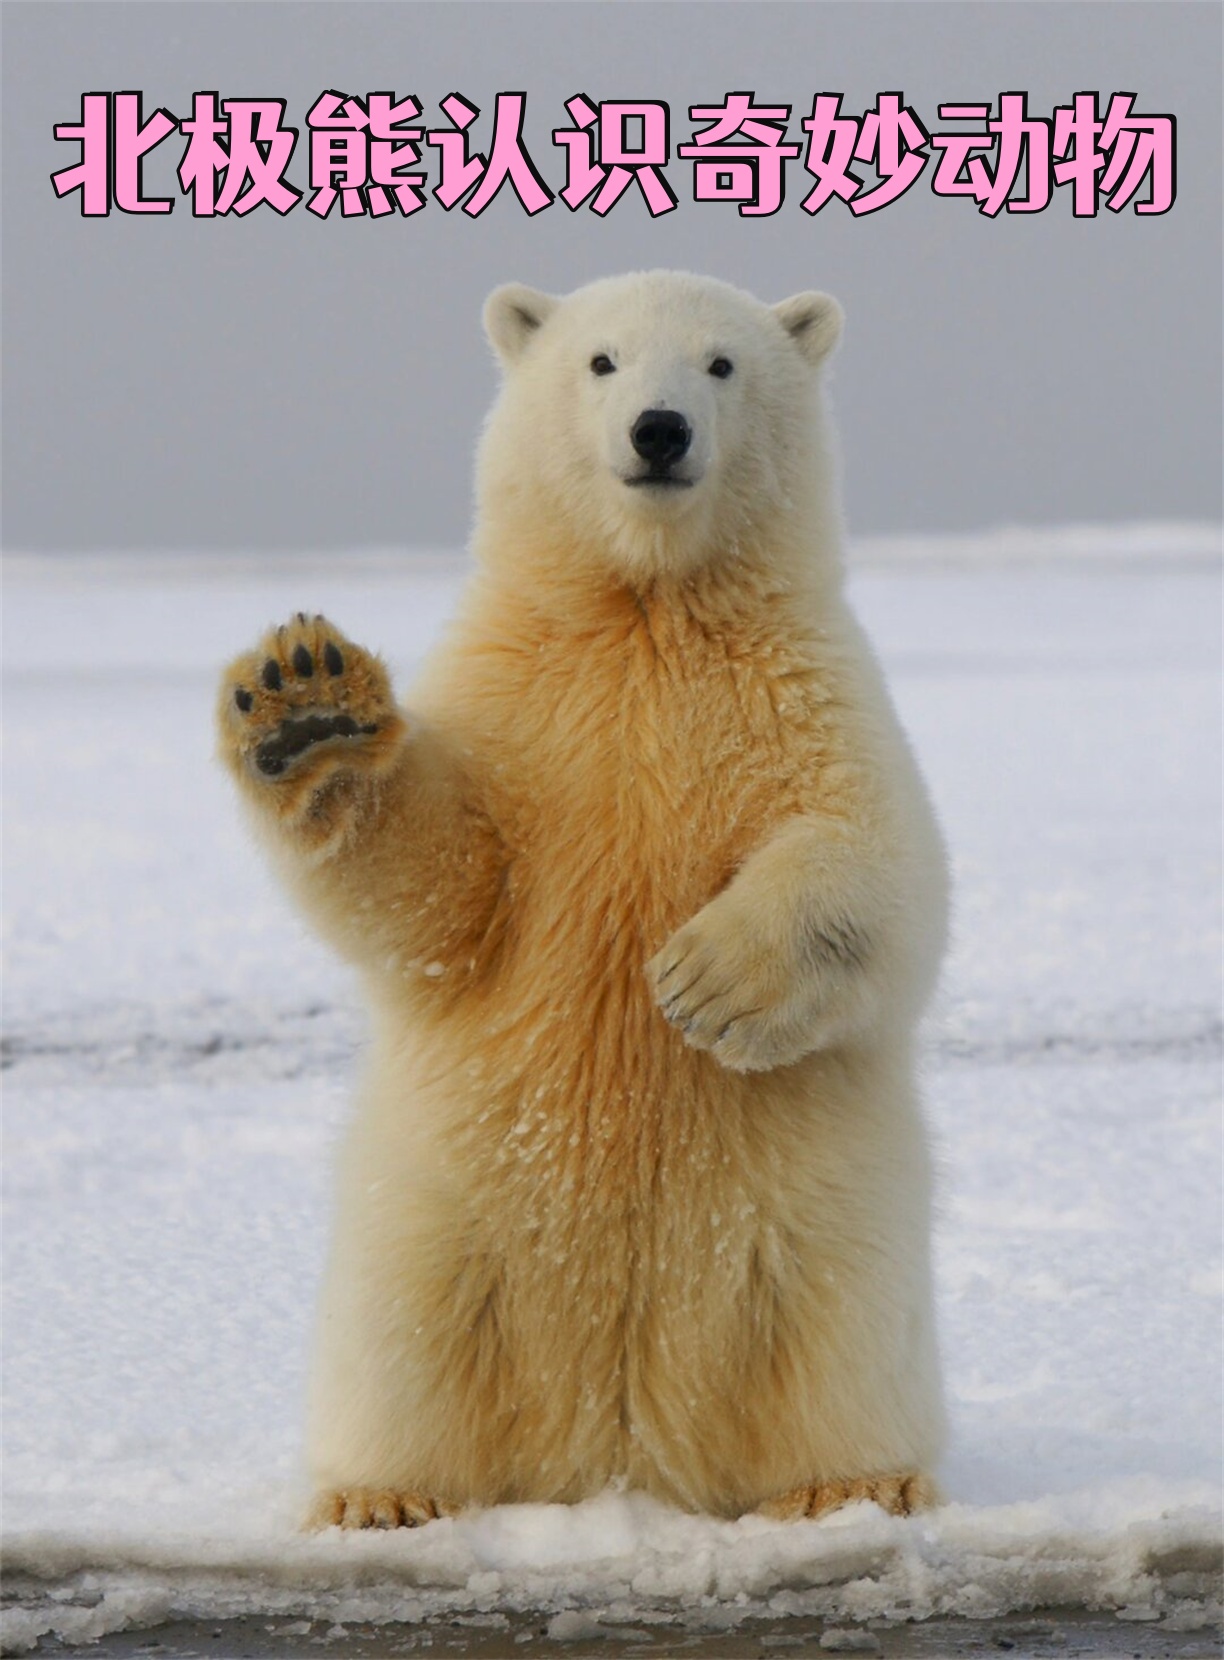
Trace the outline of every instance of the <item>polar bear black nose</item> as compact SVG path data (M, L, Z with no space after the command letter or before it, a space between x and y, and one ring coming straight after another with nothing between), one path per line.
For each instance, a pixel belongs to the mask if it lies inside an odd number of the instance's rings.
M692 435L688 422L680 412L666 409L652 409L643 412L636 420L630 434L633 446L638 455L653 465L669 465L684 456L690 446Z

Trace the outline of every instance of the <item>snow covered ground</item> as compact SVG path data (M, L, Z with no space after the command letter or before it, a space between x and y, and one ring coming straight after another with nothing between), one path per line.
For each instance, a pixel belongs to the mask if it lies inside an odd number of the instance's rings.
M350 1621L538 1608L559 1622L676 1620L722 1628L767 1611L859 1619L1086 1605L1183 1630L1205 1622L1218 1595L1220 1427L1219 583L1207 531L1123 531L874 544L861 551L852 586L932 785L954 855L956 941L930 1033L926 1082L943 1177L937 1255L942 1337L953 1425L944 1510L903 1523L864 1506L815 1524L713 1523L617 1493L576 1508L506 1507L392 1535L299 1536L299 1418L312 1301L325 1239L329 1149L343 1116L362 1020L347 974L304 932L254 857L209 750L213 679L221 661L291 609L322 609L407 675L454 601L454 563L416 559L11 559L6 566L5 1560L20 1603L5 1616L12 1651L51 1631L77 1639L167 1617L263 1612Z

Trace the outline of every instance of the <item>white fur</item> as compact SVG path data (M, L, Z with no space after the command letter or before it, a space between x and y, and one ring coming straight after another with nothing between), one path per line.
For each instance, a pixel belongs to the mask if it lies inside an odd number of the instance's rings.
M398 759L345 796L335 784L314 818L342 826L318 860L277 827L291 881L321 927L364 970L376 1027L368 1078L342 1161L335 1240L322 1311L310 1444L321 1489L395 1488L456 1503L580 1498L619 1478L691 1507L732 1515L804 1484L930 1471L942 1437L929 1270L930 1168L914 1089L913 1030L936 974L944 936L944 860L926 797L869 650L842 599L835 458L819 382L842 319L829 297L807 293L772 307L710 279L655 272L598 282L561 301L516 285L491 296L485 320L506 377L481 445L477 574L454 627L420 681ZM643 409L681 411L694 433L681 488L635 488L631 426Z
M832 442L826 435L814 369L835 345L841 329L841 310L829 296L807 293L772 308L709 280L654 273L593 283L563 303L518 285L497 290L486 303L486 328L509 373L481 454L487 496L500 495L499 513L482 524L478 545L495 552L523 505L546 535L564 536L577 558L613 550L621 570L638 578L690 569L752 538L763 514L782 502L805 534L798 558L811 561L813 529L824 542L835 540ZM665 498L625 488L624 479L642 468L628 440L634 417L648 408L670 408L689 417L694 445L680 470L694 486ZM734 371L727 381L711 378L709 364L717 356L729 357ZM602 352L616 363L616 374L596 378L588 366Z

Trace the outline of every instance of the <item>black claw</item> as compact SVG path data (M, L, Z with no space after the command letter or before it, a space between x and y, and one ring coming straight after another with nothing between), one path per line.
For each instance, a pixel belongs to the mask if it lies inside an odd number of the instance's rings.
M269 658L264 664L261 676L262 682L265 688L272 691L279 691L282 686L281 670L278 663L273 659Z
M235 702L240 711L247 713L253 708L253 694L244 688L240 687L235 690Z
M306 613L300 612L297 615L297 620L299 624L304 626L307 621Z
M292 656L292 664L297 675L302 678L308 678L312 676L314 671L312 658L308 649L304 644L300 643L294 649Z
M328 641L324 647L323 656L324 663L329 673L333 676L338 676L344 672L344 663L342 654L334 642Z

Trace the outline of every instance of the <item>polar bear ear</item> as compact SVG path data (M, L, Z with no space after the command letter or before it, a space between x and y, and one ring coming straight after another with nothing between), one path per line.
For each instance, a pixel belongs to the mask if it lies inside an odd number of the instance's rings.
M497 288L488 298L483 309L483 321L487 336L503 365L510 366L519 360L532 338L559 303L557 298L521 284L510 284Z
M772 308L775 315L790 335L807 361L813 366L818 366L836 346L842 333L844 314L837 300L825 293L810 291L797 294L780 302Z

